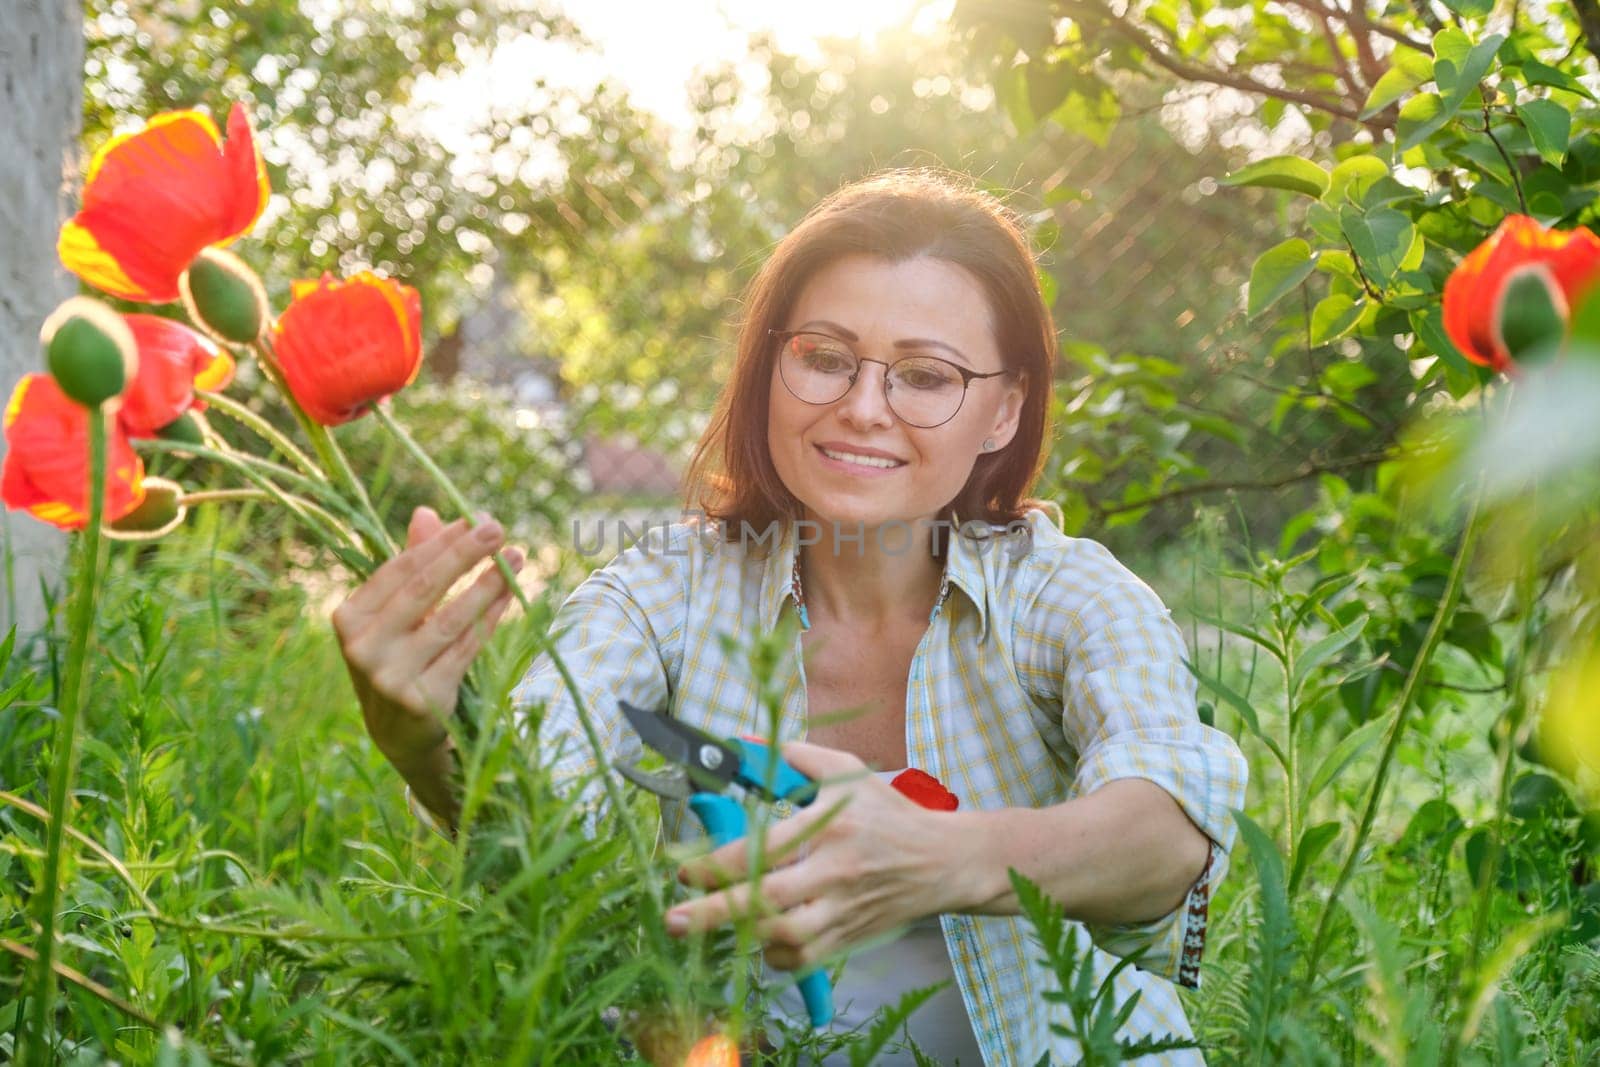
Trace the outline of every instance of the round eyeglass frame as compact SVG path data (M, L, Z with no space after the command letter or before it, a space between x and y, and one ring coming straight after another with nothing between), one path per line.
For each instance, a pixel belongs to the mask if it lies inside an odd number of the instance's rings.
M849 344L829 334L813 330L782 330L774 328L768 330L769 337L779 342L778 366L780 379L789 393L801 402L816 406L826 406L842 400L854 388L863 363L877 363L885 367L883 386L885 401L896 418L910 426L921 429L937 428L951 421L960 412L971 381L1013 375L1010 369L984 373L976 372L938 356L919 356L914 358L936 360L949 366L962 378L962 396L951 414L937 423L921 424L905 419L896 408L889 391L888 373L894 364L859 356ZM848 351L856 360L856 368L849 378L849 384L839 396L829 401L812 401L800 396L788 382L782 371L781 347L794 337L804 335L826 338Z

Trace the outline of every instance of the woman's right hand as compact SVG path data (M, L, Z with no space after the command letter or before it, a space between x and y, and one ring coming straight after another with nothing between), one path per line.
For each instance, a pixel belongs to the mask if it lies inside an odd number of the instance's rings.
M466 589L444 604L440 601L457 581L500 548L505 535L499 524L486 517L474 528L461 519L446 526L432 509L420 507L413 512L405 549L383 564L334 611L332 621L362 709L366 729L381 752L404 776L435 762L450 743L444 722L455 711L459 687L470 665L509 604L513 592L497 567L491 565ZM522 567L523 554L512 547L503 554L514 572Z

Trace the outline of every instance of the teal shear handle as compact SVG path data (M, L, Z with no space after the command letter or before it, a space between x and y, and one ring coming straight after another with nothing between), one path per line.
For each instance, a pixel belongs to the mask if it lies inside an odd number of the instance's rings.
M762 743L741 739L733 742L742 749L741 768L737 776L743 784L775 799L791 799L803 806L808 805L816 794L809 778L789 765ZM745 837L748 829L744 808L736 799L718 793L698 792L690 797L688 802L717 848ZM827 974L823 969L813 969L797 975L797 983L813 1027L826 1026L833 1017L832 989Z

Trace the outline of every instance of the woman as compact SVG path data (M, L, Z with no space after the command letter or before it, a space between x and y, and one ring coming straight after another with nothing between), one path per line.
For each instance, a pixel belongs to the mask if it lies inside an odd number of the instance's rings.
M1056 335L1021 228L1001 203L944 175L893 171L844 188L816 207L777 247L749 289L733 374L690 467L688 501L707 518L654 530L584 581L563 604L553 629L613 760L638 758L641 744L616 711L619 697L727 736L768 730L748 664L722 634L769 633L786 611L800 619L778 730L785 759L825 784L816 803L776 824L768 839L785 863L763 879L765 963L781 970L804 969L844 948L855 949L834 993L845 1024L906 989L953 977L945 998L911 1016L910 1035L946 1063L1032 1066L1044 1052L1071 1063L1076 1045L1051 1033L1047 982L1006 872L1014 867L1063 904L1093 939L1102 976L1121 954L1146 953L1117 977L1118 1001L1141 994L1123 1036L1190 1033L1173 982L1196 987L1208 899L1225 871L1247 769L1231 738L1199 723L1181 634L1154 592L1094 541L1064 536L1042 503L1024 498L1044 461ZM446 525L419 510L405 549L342 605L335 621L372 737L429 810L454 825L450 741L434 709L453 707L455 688L509 598L494 568L440 607L449 586L501 546L499 526ZM544 657L517 688L563 781L580 781L598 806L597 773L565 689ZM753 886L720 875L745 869L741 842L685 866L683 878L712 890L668 914L674 933L708 930L745 907ZM932 774L959 798L956 812L921 808L888 783L907 766ZM663 832L673 840L696 832L681 803L663 801ZM842 798L844 806L802 849L784 849ZM1191 1051L1166 1062L1201 1062Z

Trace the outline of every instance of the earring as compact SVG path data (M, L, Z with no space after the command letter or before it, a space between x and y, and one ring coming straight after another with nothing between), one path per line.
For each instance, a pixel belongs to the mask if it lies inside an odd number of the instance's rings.
M992 451L995 447L995 441L991 438L986 438L981 445L984 452Z

